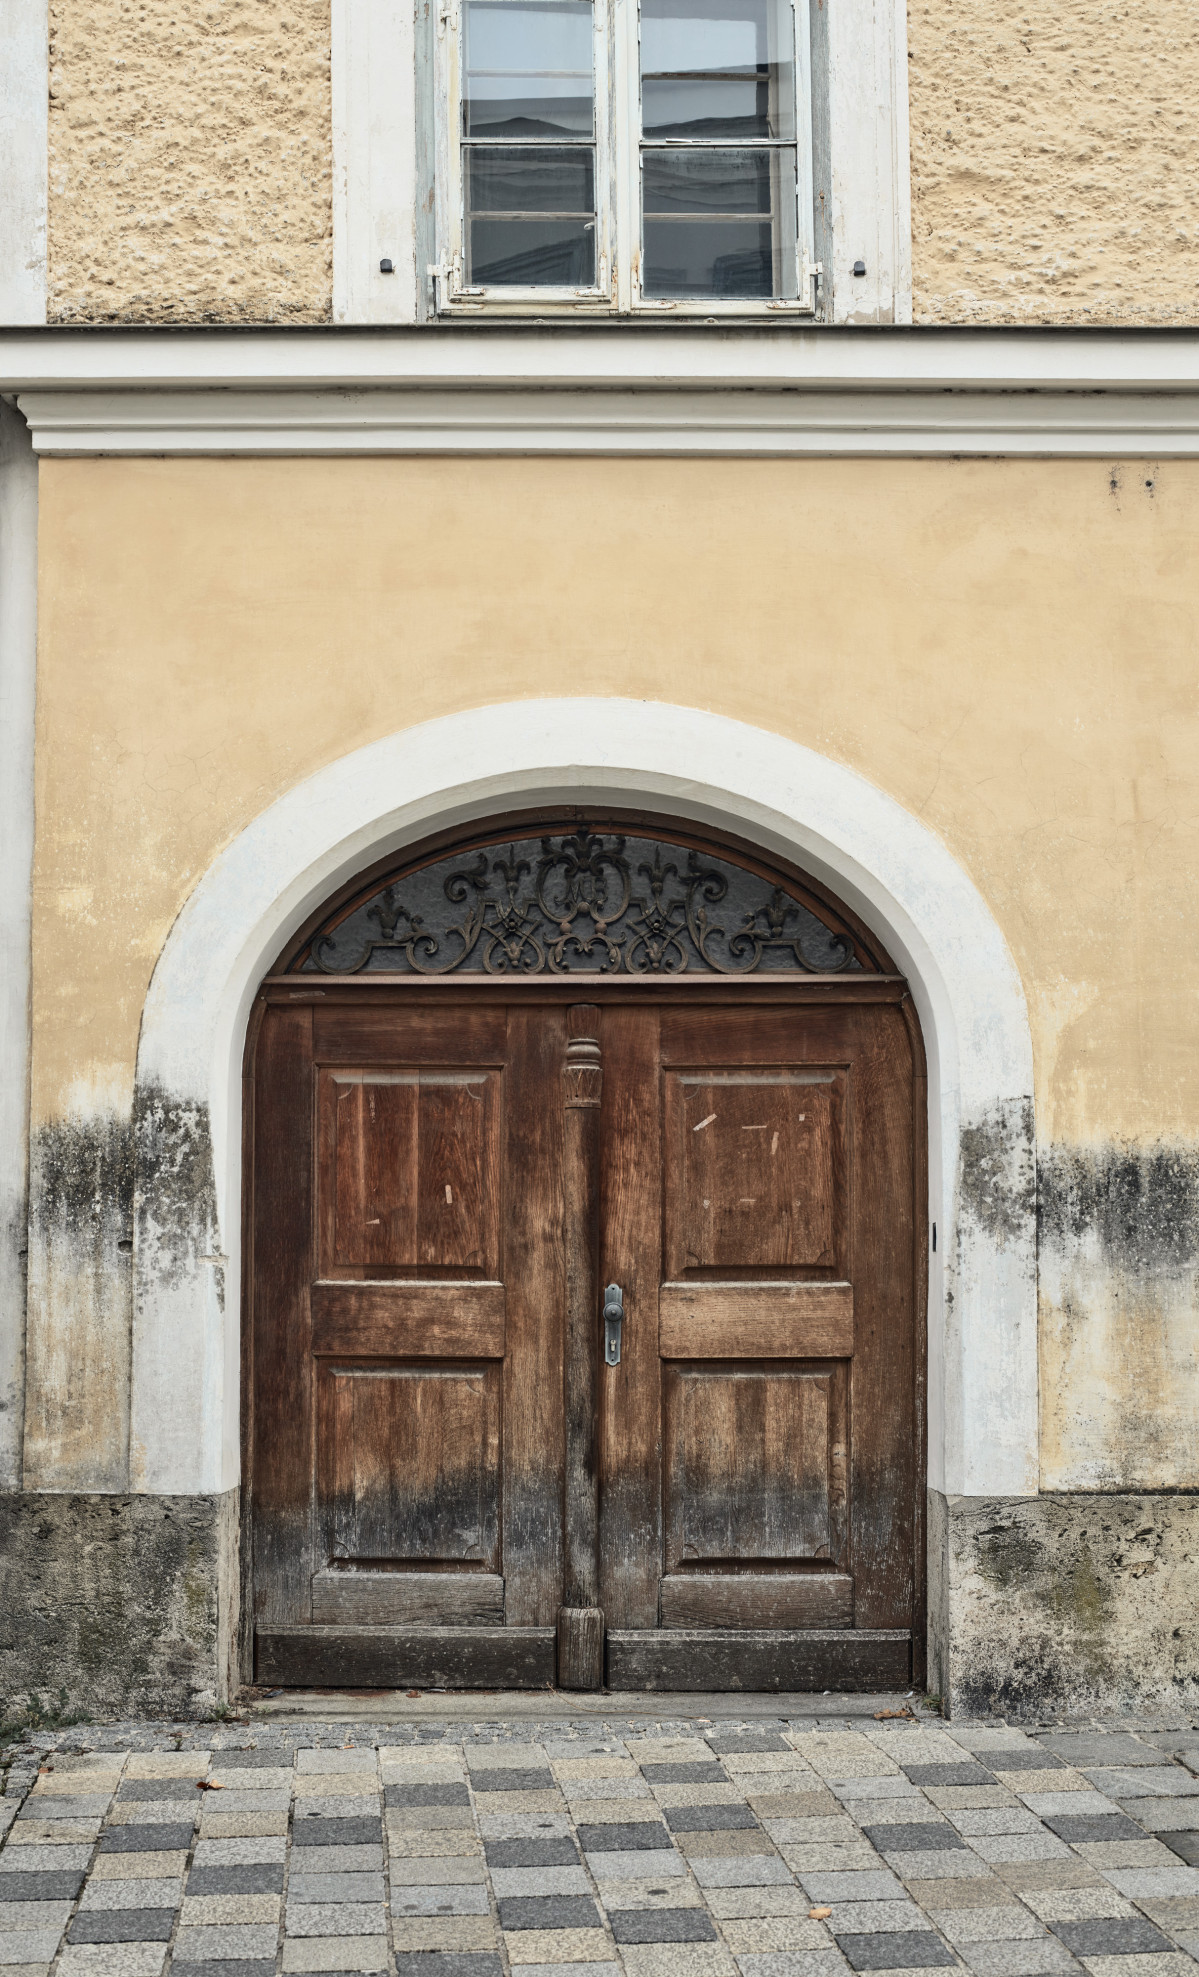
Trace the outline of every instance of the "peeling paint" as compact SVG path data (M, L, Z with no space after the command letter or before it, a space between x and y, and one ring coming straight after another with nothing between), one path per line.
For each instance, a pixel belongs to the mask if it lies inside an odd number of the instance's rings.
M27 1363L24 1481L31 1488L121 1490L128 1485L128 1466L134 1141L128 1121L110 1113L90 1119L62 1120L40 1126L31 1137Z
M1195 1352L1195 1313L1199 1290L1199 1150L1188 1145L1049 1148L1039 1159L1039 1282L1042 1413L1041 1476L1046 1488L1113 1489L1199 1487L1199 1360Z

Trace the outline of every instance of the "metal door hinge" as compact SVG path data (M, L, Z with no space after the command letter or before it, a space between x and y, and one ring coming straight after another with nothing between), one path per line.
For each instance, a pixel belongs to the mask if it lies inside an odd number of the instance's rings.
M428 265L427 272L432 292L434 313L439 314L447 310L454 296L461 287L461 256L457 252L447 260L444 256L439 262Z

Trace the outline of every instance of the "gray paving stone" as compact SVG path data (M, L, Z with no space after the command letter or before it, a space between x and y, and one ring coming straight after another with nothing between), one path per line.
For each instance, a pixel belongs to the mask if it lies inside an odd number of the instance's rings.
M724 1731L712 1730L707 1733L705 1740L720 1758L731 1755L745 1755L763 1752L786 1752L792 1749L776 1731L755 1732L746 1730Z
M1159 1765L1161 1761L1160 1751L1147 1740L1143 1742L1124 1733L1080 1732L1060 1732L1039 1733L1035 1741L1048 1751L1054 1753L1076 1768L1095 1766Z
M155 1909L182 1905L182 1872L174 1878L90 1879L83 1892L80 1905L81 1911L127 1909Z
M747 1886L792 1885L792 1875L784 1862L777 1857L747 1856L721 1857L700 1857L690 1862L692 1875L702 1888Z
M197 1788L197 1778L205 1775L207 1766L197 1765L194 1776L184 1777L144 1779L134 1778L122 1780L116 1799L116 1805L149 1801L165 1802L185 1801L196 1805L202 1795Z
M0 1966L12 1971L33 1970L47 1971L61 1940L61 1929L6 1932L0 1936Z
M331 1749L301 1748L296 1752L295 1767L297 1775L329 1774L348 1776L352 1774L376 1776L378 1768L377 1753L372 1749Z
M494 1868L544 1868L579 1865L579 1850L572 1838L563 1836L541 1839L531 1838L491 1839L484 1842L484 1853L488 1866Z
M978 1836L971 1838L969 1843L974 1852L989 1863L1008 1864L1040 1860L1069 1859L1069 1849L1065 1843L1043 1829L1041 1832L1010 1835Z
M905 1896L902 1900L883 1901L837 1902L834 1911L837 1933L857 1933L889 1930L906 1931L917 1930L927 1926L927 1918L917 1905ZM805 1893L804 1900L809 1902L812 1898Z
M1185 1896L1199 1895L1199 1871L1179 1863L1178 1868L1116 1869L1099 1870L1107 1881L1121 1893L1134 1900L1144 1897Z
M1086 1775L1099 1790L1120 1801L1143 1797L1199 1797L1199 1778L1179 1765L1154 1767L1128 1767L1113 1769L1088 1767Z
M186 1850L190 1847L194 1830L194 1822L173 1822L169 1824L140 1824L109 1827L102 1835L100 1845L101 1854L120 1852L142 1852Z
M471 1801L465 1782L420 1783L390 1784L384 1788L384 1802L387 1807L408 1808L439 1807L468 1807Z
M0 1938L15 1932L22 1933L31 1930L56 1930L60 1933L65 1928L71 1912L72 1904L69 1898L49 1901L36 1901L10 1904L0 1912Z
M733 1782L721 1763L696 1761L679 1763L641 1763L641 1773L650 1784L727 1784Z
M889 1931L869 1934L836 1934L836 1942L852 1968L857 1971L928 1968L955 1964L954 1955L938 1935L931 1931Z
M945 1851L956 1849L967 1851L964 1841L948 1822L938 1823L921 1821L909 1823L872 1824L861 1828L870 1842L879 1852Z
M1049 1927L1076 1956L1136 1954L1153 1952L1160 1953L1172 1951L1174 1944L1144 1917L1092 1918L1069 1921L1051 1921Z
M676 1852L606 1851L588 1855L588 1864L597 1881L660 1879L680 1878L686 1875L686 1864L682 1856Z
M1193 1830L1196 1826L1196 1809L1193 1801L1184 1799L1129 1800L1124 1809L1150 1834L1164 1834L1173 1831Z
M282 1894L285 1871L281 1862L228 1865L195 1865L188 1878L186 1891L189 1896L259 1894Z
M399 1889L392 1894L392 1915L399 1917L489 1915L490 1906L486 1888L482 1886L437 1885L432 1887Z
M901 1767L909 1782L922 1788L978 1785L983 1786L995 1783L993 1774L979 1763L968 1761L942 1763L908 1764Z
M1199 1868L1199 1830L1162 1833L1162 1840L1185 1864Z
M748 1806L729 1804L709 1806L669 1806L664 1808L666 1823L672 1832L690 1832L752 1830L758 1828L759 1822Z
M827 1950L813 1951L739 1953L735 1959L742 1977L844 1977L851 1967L838 1950L831 1946Z
M0 1854L0 1886L14 1874L48 1871L59 1873L87 1868L91 1858L92 1848L86 1841L74 1844L30 1845L11 1846Z
M556 1781L548 1767L541 1769L505 1768L471 1769L471 1783L476 1793L490 1793L508 1791L546 1791L554 1789ZM455 1798L432 1802L447 1803L459 1803Z
M661 1851L671 1847L669 1831L662 1822L655 1820L635 1823L593 1824L580 1824L577 1829L579 1843L585 1852L632 1851Z
M539 1813L533 1814L504 1814L482 1813L478 1815L478 1831L485 1840L517 1839L538 1839L570 1836L571 1824L565 1813Z
M588 1929L602 1926L600 1914L594 1900L589 1897L548 1896L543 1898L531 1897L505 1897L498 1900L500 1924L505 1931Z
M274 1955L278 1931L274 1924L213 1924L181 1927L176 1939L175 1956L182 1960L204 1962L225 1962L229 1960L255 1960Z
M1073 1844L1130 1840L1140 1840L1143 1836L1142 1829L1125 1814L1118 1812L1103 1814L1073 1814L1066 1812L1044 1815L1044 1824L1061 1839Z
M1006 1773L1027 1770L1039 1771L1065 1768L1064 1760L1052 1752L1037 1745L1016 1748L995 1747L987 1749L978 1753L988 1767L1001 1778Z
M701 1908L659 1908L639 1910L608 1910L608 1919L617 1944L704 1942L718 1941L717 1932L711 1920Z
M169 1941L178 1911L174 1907L79 1912L71 1925L68 1940L72 1944L135 1942L153 1943Z
M61 1899L72 1900L78 1893L83 1881L82 1869L73 1868L63 1871L48 1869L21 1872L17 1870L0 1875L0 1906L12 1903Z
M297 1811L293 1821L293 1843L298 1846L369 1844L382 1845L382 1820L377 1816L322 1817Z
M288 1902L310 1903L381 1902L385 1899L383 1872L340 1874L309 1874L301 1855L298 1862L294 1856L288 1887Z
M220 1867L250 1865L271 1865L282 1868L286 1854L286 1837L280 1835L237 1838L201 1838L197 1841L193 1858L196 1867ZM307 1850L303 1857L306 1865L311 1853L320 1850ZM382 1863L382 1848L378 1852L380 1867Z
M274 1977L275 1959L235 1959L207 1962L185 1962L176 1955L171 1962L171 1977Z
M212 1752L211 1768L219 1773L219 1769L234 1770L276 1769L285 1766L290 1769L292 1762L289 1754L276 1748L259 1748L255 1749L230 1749Z

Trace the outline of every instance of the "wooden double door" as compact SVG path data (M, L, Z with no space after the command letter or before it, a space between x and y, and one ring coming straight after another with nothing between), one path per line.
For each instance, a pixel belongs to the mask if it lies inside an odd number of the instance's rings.
M294 979L265 989L252 1069L248 1467L256 1679L278 1685L788 1689L903 1686L920 1671L923 1456L917 1279L922 1266L919 1048L902 984L864 977L832 984L403 983L307 989Z

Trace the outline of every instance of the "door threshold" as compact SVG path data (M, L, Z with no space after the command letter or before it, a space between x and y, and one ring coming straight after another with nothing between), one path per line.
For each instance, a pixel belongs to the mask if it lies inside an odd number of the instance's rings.
M848 1718L870 1720L882 1711L911 1711L918 1720L939 1721L939 1711L927 1707L919 1696L898 1691L813 1693L629 1692L578 1693L559 1690L421 1690L416 1695L400 1689L362 1693L325 1689L265 1691L259 1688L234 1699L238 1713L255 1721L371 1723L412 1726L430 1722L467 1722L474 1724L547 1723L603 1719L623 1724L636 1720L706 1723L723 1720L802 1718L830 1720Z

